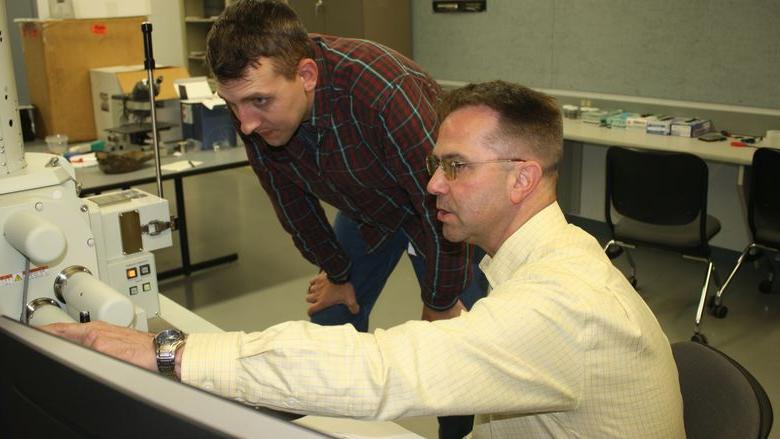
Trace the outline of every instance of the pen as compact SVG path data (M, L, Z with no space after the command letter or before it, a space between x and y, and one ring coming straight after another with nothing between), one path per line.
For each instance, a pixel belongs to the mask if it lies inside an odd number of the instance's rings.
M188 160L189 165L193 168L197 166L191 161L193 160Z

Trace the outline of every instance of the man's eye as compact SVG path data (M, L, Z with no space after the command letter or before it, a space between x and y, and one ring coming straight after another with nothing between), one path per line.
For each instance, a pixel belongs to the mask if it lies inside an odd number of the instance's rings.
M253 98L252 103L257 107L262 107L266 105L269 101L269 98L259 97L257 98Z

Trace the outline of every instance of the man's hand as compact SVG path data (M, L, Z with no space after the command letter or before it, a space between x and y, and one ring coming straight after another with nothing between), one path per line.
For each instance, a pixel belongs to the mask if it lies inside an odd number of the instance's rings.
M150 370L158 371L153 343L154 334L138 331L133 329L116 326L100 321L95 321L88 323L56 323L40 327L40 329L55 335L69 339L97 351Z
M422 319L428 321L443 320L452 318L457 317L461 314L461 312L467 310L459 298L455 305L449 309L444 311L437 311L432 309L425 305L423 307L422 315Z
M311 304L307 310L309 316L326 308L338 304L345 304L352 314L358 314L360 307L356 300L354 288L351 283L338 284L334 284L328 280L326 273L321 272L311 280L306 297L306 301Z

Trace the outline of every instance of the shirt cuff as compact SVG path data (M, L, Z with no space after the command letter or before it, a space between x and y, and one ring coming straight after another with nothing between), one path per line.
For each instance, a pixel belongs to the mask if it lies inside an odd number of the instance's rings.
M331 283L338 285L346 284L350 281L350 277L348 273L346 276L344 276L337 278L332 277L328 275L327 278Z
M236 389L236 367L239 356L241 332L227 332L225 333L203 334L189 334L182 356L181 371L181 381L199 388L228 397L234 397L239 394L240 389Z
M331 283L339 285L344 284L350 281L351 270L352 266L351 261L347 260L347 266L335 274L332 274L326 270L327 278Z
M437 304L433 304L427 300L423 293L423 301L424 305L431 309L435 311L444 311L448 310L454 306L460 298L459 295L455 295L453 299L449 302L441 303L440 299Z

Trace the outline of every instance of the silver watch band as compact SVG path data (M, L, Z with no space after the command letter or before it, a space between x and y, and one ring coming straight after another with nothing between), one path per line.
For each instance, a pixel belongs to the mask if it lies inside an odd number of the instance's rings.
M181 331L175 330L166 330L157 334L154 339L155 351L157 366L160 373L166 376L175 378L176 354L178 350L185 342L185 336Z

